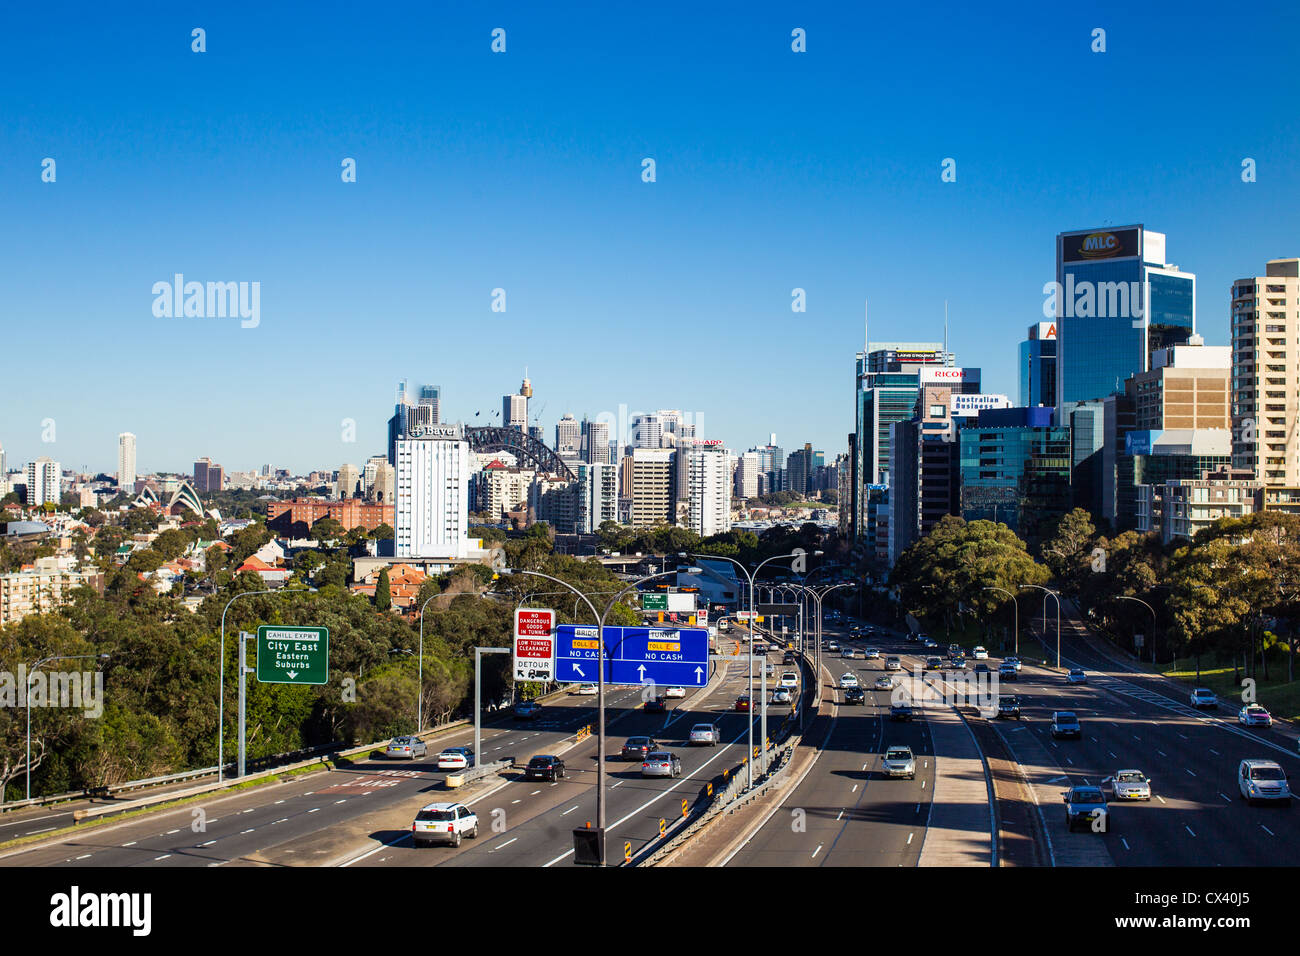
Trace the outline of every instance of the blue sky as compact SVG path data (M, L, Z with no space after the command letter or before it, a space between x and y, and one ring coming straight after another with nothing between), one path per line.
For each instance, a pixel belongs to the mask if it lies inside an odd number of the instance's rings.
M787 450L809 441L833 458L852 427L853 353L861 348L863 301L869 298L872 340L939 340L945 298L958 362L983 368L985 390L1015 394L1015 348L1041 311L1058 230L1139 222L1168 235L1169 260L1198 275L1198 328L1210 344L1227 344L1229 283L1262 272L1267 258L1300 255L1300 146L1295 115L1300 14L1286 4L1252 6L1249 19L1210 4L1146 10L1119 3L888 6L824 4L395 4L383 6L146 3L96 8L58 4L8 8L0 21L0 200L6 354L0 437L12 465L46 453L73 467L114 470L118 431L137 433L140 470L183 469L204 454L232 469L337 467L381 451L397 380L443 385L444 420L495 410L528 370L549 441L559 415L678 408L702 416L705 433L740 451L774 433ZM188 280L261 282L260 325L215 318L155 318L151 287L181 272ZM357 183L340 182L343 157L357 159ZM206 29L207 53L191 52L191 28ZM1092 28L1106 29L1106 53L1090 52ZM1257 161L1258 182L1241 182L1242 158ZM807 53L790 51L793 28L807 30ZM943 158L957 160L957 182L940 182ZM806 289L807 312L791 312L792 288ZM43 158L56 159L57 182L41 183ZM641 182L642 158L655 158L657 182ZM506 53L489 50L494 27L506 29ZM494 288L506 289L506 313L490 311ZM342 419L356 420L356 443L343 442ZM55 419L55 442L42 443L42 420Z

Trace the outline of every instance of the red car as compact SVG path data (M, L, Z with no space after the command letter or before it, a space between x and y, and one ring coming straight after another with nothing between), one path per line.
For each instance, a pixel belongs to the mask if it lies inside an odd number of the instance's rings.
M745 695L742 695L736 698L735 707L735 711L749 712L751 704L749 696Z

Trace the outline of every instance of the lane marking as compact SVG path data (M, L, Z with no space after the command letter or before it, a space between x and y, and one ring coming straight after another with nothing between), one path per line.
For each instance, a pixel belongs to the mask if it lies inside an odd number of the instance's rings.
M272 825L278 824L283 822L287 822L288 818L282 818L282 819L275 821Z
M76 860L80 860L88 858L92 855L90 854L85 854L75 858Z
M530 795L535 795L541 793L541 789L537 790L536 790L529 794Z
M307 811L308 813L312 813L316 812L321 808L314 808Z
M1191 830L1190 826L1185 825L1185 828L1189 834L1193 837L1197 836L1196 835L1195 832Z
M906 843L906 845L910 845L912 842L915 833L909 833Z
M1260 824L1261 828L1265 830L1270 836L1276 836L1266 825Z
M241 831L241 835L249 833L254 832L255 828L250 828L243 831Z
M815 858L823 847L823 844L819 844L817 848L813 852L811 858Z
M218 841L214 839L198 845L200 847L205 847L213 844Z
M1189 769L1185 768L1185 772L1194 777L1197 775Z
M514 842L516 842L518 838L512 838L501 845L493 848L493 852L502 849L507 846Z
M563 816L578 809L579 805L574 805L574 806L564 811L559 815Z
M1125 849L1127 850L1131 850L1125 839L1121 836L1121 841L1123 844Z
M858 785L854 783L853 789L852 787L851 793L856 792Z
M121 847L127 847L131 846L136 845L137 841L132 841L121 845L123 846Z
M154 858L154 861L159 861L167 858L171 856L171 854L164 854Z
M47 832L51 830L57 829L57 827L50 827L36 830L28 831L25 835L37 834L38 833Z

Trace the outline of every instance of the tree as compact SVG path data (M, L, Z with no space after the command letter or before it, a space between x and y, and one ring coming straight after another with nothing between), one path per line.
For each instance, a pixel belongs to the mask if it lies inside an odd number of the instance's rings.
M375 606L378 611L389 611L392 605L390 576L388 567L383 567L380 572L376 587L375 598Z
M346 530L336 518L326 517L320 519L311 526L311 534L314 539L320 542L322 546L327 546L344 537Z
M919 618L940 619L950 628L953 614L962 606L973 610L982 617L989 616L1009 599L996 591L985 591L986 587L999 587L1014 594L1022 584L1043 585L1050 577L1050 572L1029 555L1024 542L1004 524L983 520L968 522L956 516L946 516L923 538L913 544L902 553L890 574L890 583L898 589L900 602L905 610Z
M370 533L370 537L374 540L379 541L395 539L395 531L391 526L386 523L381 523Z

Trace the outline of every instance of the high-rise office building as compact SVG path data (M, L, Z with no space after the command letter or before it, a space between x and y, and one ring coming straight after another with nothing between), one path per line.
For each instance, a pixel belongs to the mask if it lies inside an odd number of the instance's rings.
M362 469L362 478L365 497L370 500L375 500L376 478L380 465L388 463L385 455L375 455L368 458Z
M961 514L968 521L984 519L1004 523L1024 539L1034 542L1048 536L1059 518L1070 510L1070 428L1052 424L1054 408L1012 408L981 411L975 422L959 429L961 484Z
M890 484L890 503L887 533L889 562L891 566L906 548L929 533L943 516L958 513L958 459L956 439L957 420L953 412L953 384L928 383L919 389L912 419L892 425L889 468Z
M1057 391L1057 332L1055 321L1043 321L1029 326L1027 339L1019 344L1019 405L1023 407L1055 406Z
M872 522L868 520L869 486L888 484L892 424L912 419L922 384L951 384L958 393L979 393L979 369L962 370L956 367L954 356L939 343L868 343L866 351L857 353L855 361L855 439L852 445L854 456L851 468L853 474L850 524L857 541L872 533Z
M631 496L631 525L639 527L652 527L675 522L676 480L674 464L675 451L665 449L635 448L630 458Z
M1188 343L1159 350L1152 355L1153 366L1150 370L1136 374L1125 382L1125 391L1135 402L1135 427L1139 429L1227 429L1231 427L1230 388L1232 349L1227 346L1205 346L1198 335Z
M581 426L571 414L566 414L556 423L555 442L555 452L562 457L575 457L579 455L581 444Z
M360 496L363 488L361 473L356 466L344 463L339 469L335 487L335 496L340 499L346 499Z
M1232 284L1232 401L1233 465L1240 469L1250 469L1266 488L1300 488L1300 351L1295 347L1300 338L1300 258L1275 259L1267 262L1264 276L1239 279Z
M1056 287L1050 288L1047 311L1056 324L1058 344L1057 408L1064 414L1064 406L1121 392L1128 377L1151 368L1150 354L1158 349L1186 342L1195 331L1195 275L1166 262L1165 235L1147 230L1141 224L1117 228L1089 229L1060 233L1056 239Z
M584 460L588 463L599 464L613 464L615 460L610 443L609 430L609 423L601 421L592 421L584 419L582 426L582 452Z
M222 466L205 457L195 461L193 471L193 487L196 493L204 493L221 491L224 485L224 472Z
M128 432L119 434L117 482L119 491L129 494L134 494L136 475L136 437L133 433ZM0 475L4 471L0 469Z
M503 396L503 406L502 421L503 427L515 428L521 431L526 431L527 423L527 397L517 394Z
M460 425L446 425L416 438L403 438L398 441L396 476L396 553L398 557L454 559L466 557L469 549L468 528L468 506L471 453Z
M412 406L407 396L406 381L398 383L394 414L388 421L388 459L390 464L396 466L396 442L408 434Z
M657 413L644 413L631 416L632 444L634 448L656 449L660 448L663 434L662 424Z
M738 498L746 499L756 497L759 493L760 457L758 452L752 450L742 454L739 458L735 473L735 493Z
M797 449L789 454L786 465L786 490L805 496L814 493L815 478L818 467L824 468L824 452L814 451L810 443L806 443L802 449Z
M437 385L425 385L421 387L417 406L423 406L431 409L431 420L425 424L440 424L440 397L441 387Z

